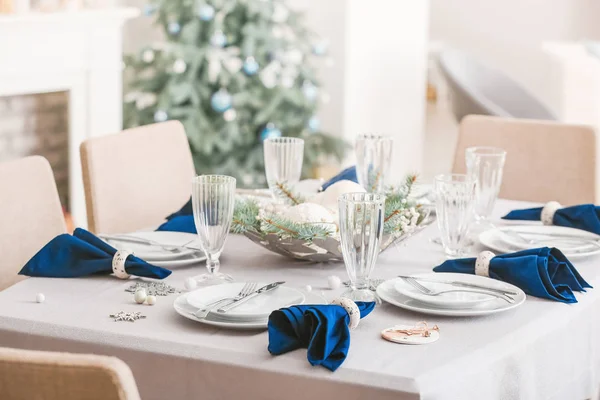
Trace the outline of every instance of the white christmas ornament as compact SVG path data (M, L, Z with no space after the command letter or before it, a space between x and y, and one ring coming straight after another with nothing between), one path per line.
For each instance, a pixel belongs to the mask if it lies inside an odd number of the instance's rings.
M292 64L296 64L297 65L302 63L303 59L303 52L298 49L294 49L289 51L285 54L286 61Z
M338 276L334 275L327 277L329 288L335 290L335 289L339 289L341 286L341 280Z
M38 293L36 296L36 302L39 303L43 303L45 300L45 295L42 293Z
M281 3L277 2L274 4L274 8L272 16L272 20L277 23L283 23L287 21L289 14L289 10Z
M223 31L218 30L213 33L213 34L210 39L210 42L212 46L217 47L223 47L227 44L227 39Z
M152 93L139 93L139 94L136 100L136 108L139 110L147 108L154 105L157 101L157 97L156 94Z
M180 59L178 59L174 62L173 67L173 71L178 74L180 74L186 71L187 66L184 60Z
M197 281L194 279L190 277L188 278L186 278L184 282L184 285L187 290L193 290L197 288Z
M364 193L366 192L362 186L352 181L346 180L341 180L328 187L325 191L314 196L310 201L321 205L326 208L333 210L338 210L338 197L347 193Z
M335 224L335 219L331 212L321 205L307 202L289 208L285 211L284 216L287 219L297 223L323 223L322 227L330 230L334 233L337 229Z
M305 97L310 101L314 101L316 98L318 94L318 88L311 82L307 80L303 82L302 89Z
M237 116L237 112L233 108L229 108L231 109L226 110L223 115L224 120L228 122L231 122L235 120Z
M141 304L142 304L146 301L147 297L147 293L145 289L137 289L134 295L134 299L136 303Z
M157 300L157 297L153 295L148 295L146 299L146 303L151 306L156 304Z
M142 54L142 60L147 63L151 63L154 59L155 58L155 54L153 50L151 49L146 49Z
M304 288L305 291L307 292L311 292L312 290L312 286L310 285L306 285Z

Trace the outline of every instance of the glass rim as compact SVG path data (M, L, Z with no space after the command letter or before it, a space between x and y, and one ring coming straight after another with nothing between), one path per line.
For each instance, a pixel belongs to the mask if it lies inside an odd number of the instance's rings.
M296 137L292 137L282 136L283 137L269 138L265 139L263 143L285 144L297 144L304 143L304 139Z
M351 192L343 194L338 197L338 202L350 203L350 202L354 203L375 204L381 204L385 201L387 196L382 193L375 193L355 192ZM356 197L371 197L366 199L356 199Z
M357 141L362 140L372 139L385 140L393 140L392 136L387 134L359 134L356 138Z
M472 146L465 149L465 153L470 153L479 155L484 156L499 157L507 155L507 151L499 147L491 146Z
M451 174L439 174L434 177L434 182L447 183L475 183L477 179L468 174L449 173Z
M232 184L236 184L236 178L227 175L215 174L204 174L202 175L196 175L192 180L192 184L204 184L215 185Z

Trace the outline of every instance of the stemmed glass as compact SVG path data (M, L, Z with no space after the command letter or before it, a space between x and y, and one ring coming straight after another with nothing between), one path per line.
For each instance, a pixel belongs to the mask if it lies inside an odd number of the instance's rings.
M359 193L348 193L339 197L338 201L340 218L340 230L341 248L345 265L350 281L350 289L342 295L356 301L373 301L380 302L379 298L370 288L369 280L379 254L383 232L385 207L385 195L381 194Z
M228 235L233 216L236 179L230 176L218 175L202 175L194 178L192 185L192 200L194 219L201 246L206 256L207 273L194 277L199 283L208 285L233 281L231 276L219 272L220 263L219 258Z
M264 157L265 171L269 188L273 194L274 198L277 199L283 190L290 189L299 182L302 170L304 149L304 140L299 138L287 137L280 137L278 138L270 138L264 141Z
M380 193L384 191L387 177L389 176L393 147L393 140L390 136L374 135L360 135L356 141L355 148L357 160L357 175L359 183L367 192L374 193Z
M473 217L473 207L475 195L475 179L468 175L459 174L437 175L434 181L434 189L436 197L436 214L438 226L441 234L441 243L448 258L456 258L462 256L468 237L469 227Z
M484 227L490 225L489 218L496 202L502 181L503 171L506 155L506 151L500 148L492 147L471 147L466 149L465 156L468 175L476 180L475 200L474 209L475 221Z

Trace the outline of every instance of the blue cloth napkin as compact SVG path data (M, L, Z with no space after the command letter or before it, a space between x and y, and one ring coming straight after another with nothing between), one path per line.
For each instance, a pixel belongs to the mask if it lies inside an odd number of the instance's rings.
M553 225L575 228L591 232L600 235L600 207L591 204L580 205L562 208L557 210L554 215L553 220ZM542 207L533 208L510 211L503 219L512 220L532 220L539 221L541 216Z
M342 364L346 357L350 346L349 316L346 310L338 305L299 305L285 308L272 312L269 317L268 328L269 343L268 350L272 355L280 355L301 348L308 348L307 357L311 365L320 365L334 372ZM375 308L375 303L356 302L359 308L361 319L366 316Z
M518 252L496 256L491 259L489 267L489 277L507 282L520 288L526 293L533 296L554 300L566 303L576 303L577 301L572 291L585 292L585 288L591 288L561 251L555 248L542 247L544 248L530 249ZM463 259L449 260L434 268L434 272L449 272L474 274L476 258L465 258Z
M167 231L182 232L196 234L197 232L195 224L193 215L180 215L170 219L158 227L156 231Z
M193 209L191 196L190 198L180 210L166 217L167 221L181 216L193 216Z
M47 277L68 278L86 276L96 274L112 274L112 259L117 250L91 233L78 227L72 235L62 234L54 238L29 260L18 274L35 277ZM152 265L130 254L125 263L125 269L128 274L144 277L162 279L172 274L170 270Z
M358 180L355 166L352 166L345 169L322 185L321 191L325 190L330 186L335 183L342 180L349 180L358 183Z

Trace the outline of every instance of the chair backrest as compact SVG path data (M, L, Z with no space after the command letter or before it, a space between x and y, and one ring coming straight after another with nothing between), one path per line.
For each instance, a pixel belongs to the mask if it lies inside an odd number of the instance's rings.
M125 130L119 133L90 139L83 142L80 149L88 219L88 227L92 232L107 233L129 232L150 227L164 221L165 217L177 210L188 200L191 194L191 180L195 173L194 166L187 138L182 124L177 120Z
M453 173L465 173L465 149L472 146L491 146L503 148L507 153L500 196L508 199L530 201L543 203L554 200L564 205L587 203L594 203L596 195L596 139L594 130L590 127L564 124L555 122L530 120L507 119L496 117L471 115L463 119L459 126L459 137L454 162Z
M38 156L33 156L0 164L0 269L0 291L24 278L17 274L27 261L48 242L56 236L67 231L58 193L50 165L45 158Z
M452 106L456 118L459 122L465 116L470 114L489 115L506 117L536 119L541 120L556 120L555 116L533 96L517 83L506 75L482 64L468 54L457 50L449 49L441 52L439 56L439 63L441 71L448 83Z
M139 400L140 396L131 370L124 362L117 358L104 356L35 351L5 348L0 348L0 391L3 399L33 399L56 400Z

